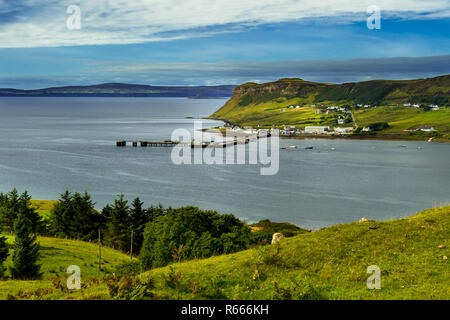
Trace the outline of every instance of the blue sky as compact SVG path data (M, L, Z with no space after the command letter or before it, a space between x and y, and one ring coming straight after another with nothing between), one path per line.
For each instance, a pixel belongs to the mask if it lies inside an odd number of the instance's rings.
M83 85L107 82L121 82L160 85L200 85L237 84L249 81L264 82L284 77L298 77L312 81L343 82L376 79L407 79L436 76L450 73L450 1L432 0L427 2L411 0L387 1L351 1L347 0L323 1L268 0L264 1L207 0L152 0L70 1L34 0L12 1L0 0L0 87L35 88L64 85ZM368 30L366 23L368 5L375 5L381 8L381 29ZM81 9L81 30L68 30L66 22L71 15L65 11L73 3Z

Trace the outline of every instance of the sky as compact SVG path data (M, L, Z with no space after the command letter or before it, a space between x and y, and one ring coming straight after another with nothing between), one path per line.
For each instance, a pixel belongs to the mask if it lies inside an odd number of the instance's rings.
M239 84L251 81L261 83L287 77L295 77L313 81L338 83L378 79L411 79L450 74L450 0L400 0L394 1L378 0L323 0L319 1L289 0L32 0L0 0L0 87L30 89L67 85L86 85L110 82L162 85L206 85ZM373 28L375 21L379 22L379 28ZM379 20L376 11L373 6L379 9Z

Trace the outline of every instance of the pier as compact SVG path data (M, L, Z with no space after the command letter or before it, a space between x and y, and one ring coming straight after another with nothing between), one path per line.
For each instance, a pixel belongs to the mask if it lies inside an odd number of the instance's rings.
M192 142L190 143L173 141L169 140L161 141L147 141L143 140L139 141L135 140L120 140L116 141L116 147L125 147L129 145L133 147L138 147L139 144L141 148L142 147L173 147L177 145L187 145L193 148L207 148L205 147L223 148L240 144L247 144L251 141L251 137L239 138L235 137L234 140L230 140L218 142L206 142L198 143ZM259 136L255 136L253 140L256 140L260 138Z

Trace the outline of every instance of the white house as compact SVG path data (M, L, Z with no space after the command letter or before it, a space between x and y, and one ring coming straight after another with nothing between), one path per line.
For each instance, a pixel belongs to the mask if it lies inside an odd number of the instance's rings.
M434 104L430 105L430 107L431 107L433 111L437 111L440 110L439 106L437 105L432 105Z
M437 131L433 128L435 127L429 126L424 126L420 128L421 131L426 132L430 132Z
M361 130L364 132L370 132L371 131L370 127L365 127Z
M305 129L305 133L316 134L324 134L330 131L330 130L329 126L306 126Z
M353 128L351 127L337 127L333 130L337 133L349 133L353 131Z
M339 125L344 124L344 119L340 118L339 117L338 122Z
M411 103L404 103L403 106L406 107L410 107L411 105Z

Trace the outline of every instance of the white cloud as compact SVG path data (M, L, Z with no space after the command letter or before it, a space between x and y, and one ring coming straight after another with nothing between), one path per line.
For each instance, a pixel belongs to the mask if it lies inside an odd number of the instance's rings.
M369 5L376 4L382 9L382 17L392 16L407 19L422 18L450 17L450 3L446 0L436 0L424 1L416 0L380 1L368 0L357 1L351 0L329 0L313 1L291 0L131 0L65 0L61 1L51 0L28 0L15 2L13 7L9 1L0 0L0 14L4 15L9 12L14 19L9 19L5 22L0 22L0 48L61 46L107 44L121 44L176 40L201 36L207 36L215 32L226 32L235 31L236 27L280 22L297 21L304 19L326 19L328 23L334 19L337 23L364 20L367 16L366 10ZM82 26L81 30L67 30L66 21L69 16L66 12L67 7L72 4L79 5L81 9Z

